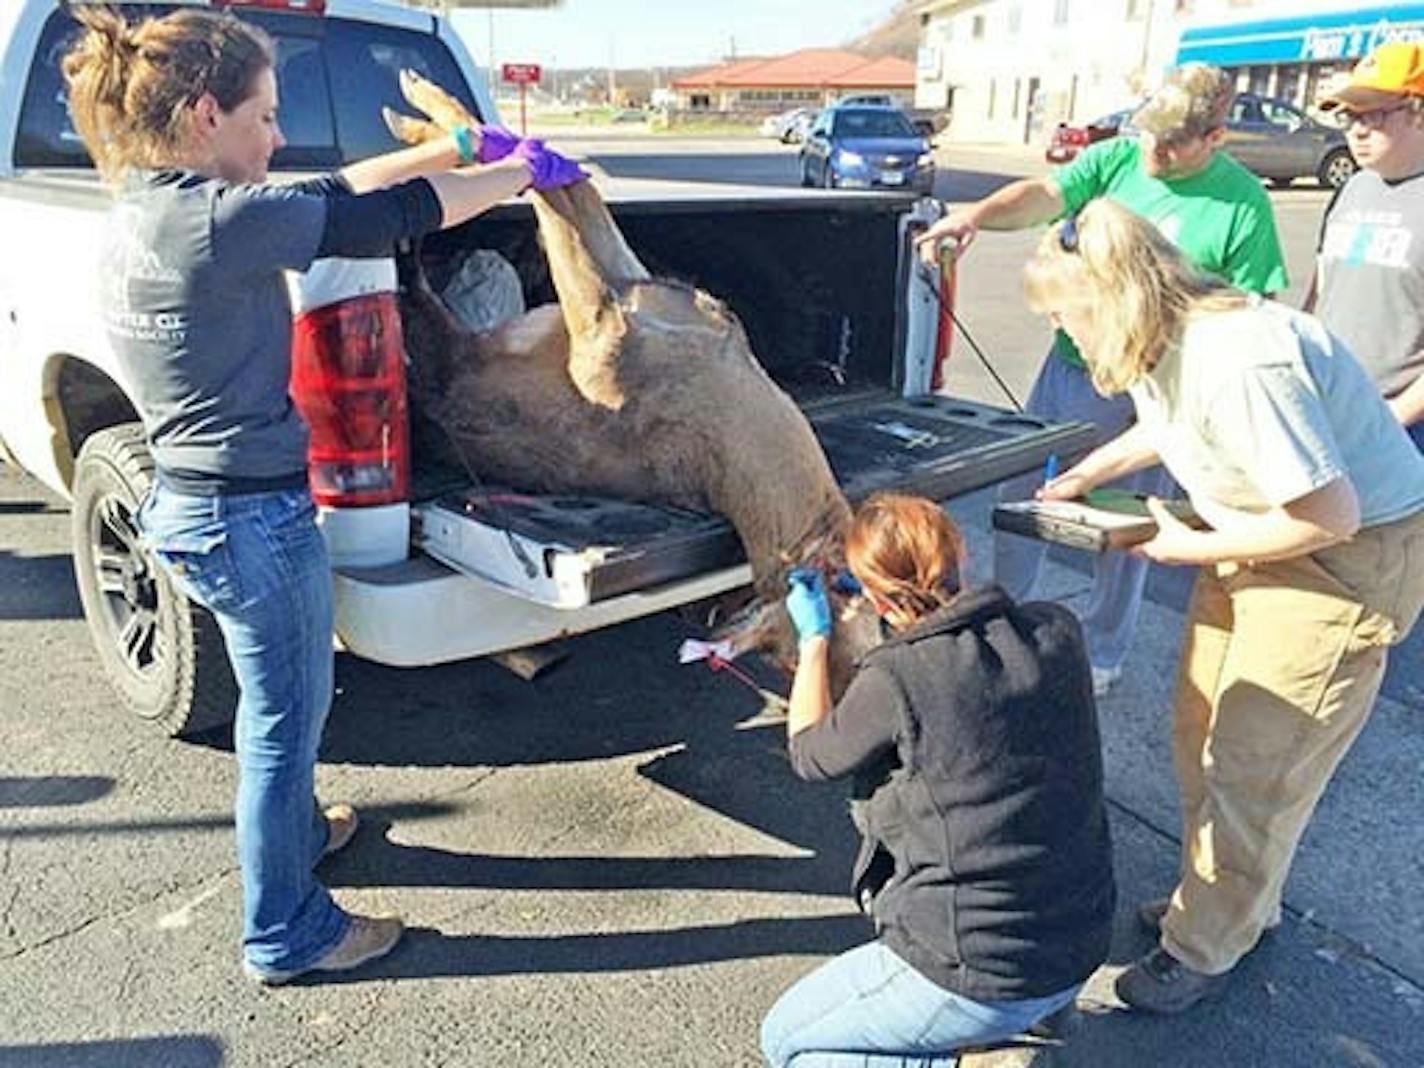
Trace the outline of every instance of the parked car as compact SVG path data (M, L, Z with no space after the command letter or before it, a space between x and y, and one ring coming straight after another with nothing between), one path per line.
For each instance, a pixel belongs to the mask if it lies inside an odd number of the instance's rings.
M804 106L791 109L768 117L761 123L760 129L761 135L775 137L783 143L798 143L803 140L806 131L820 109L813 107Z
M781 142L789 144L800 144L804 141L808 132L816 117L820 112L819 108L800 109L780 136Z
M898 106L897 101L888 94L882 93L865 93L841 97L836 102L836 106L878 106L891 107Z
M812 125L799 155L801 185L853 189L886 188L909 189L928 194L933 187L935 168L930 144L899 108L882 106L836 106L821 112Z
M1324 187L1339 188L1359 169L1350 153L1343 131L1315 120L1288 102L1244 92L1236 97L1227 126L1224 148L1250 170L1275 184L1287 185L1297 177L1313 177Z
M942 109L918 107L898 102L892 95L885 93L864 93L841 97L831 106L840 107L863 106L876 106L898 108L925 138L932 138L947 127L949 119L949 113Z
M1055 129L1050 144L1045 153L1046 160L1052 163L1066 163L1075 158L1079 151L1094 143L1117 135L1136 109L1129 108L1107 114L1084 125L1077 126L1060 122Z

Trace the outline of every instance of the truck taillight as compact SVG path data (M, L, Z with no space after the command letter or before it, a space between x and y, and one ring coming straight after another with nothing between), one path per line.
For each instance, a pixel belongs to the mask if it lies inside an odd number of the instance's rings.
M402 335L395 294L384 292L360 296L313 309L298 316L293 325L291 395L310 427L309 476L316 503L334 508L389 504L407 499L409 483L409 432Z

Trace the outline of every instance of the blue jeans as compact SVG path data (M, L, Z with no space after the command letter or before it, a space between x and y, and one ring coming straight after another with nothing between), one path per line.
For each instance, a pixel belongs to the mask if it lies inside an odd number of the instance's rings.
M1100 669L1119 669L1127 654L1136 625L1150 562L1127 552L1094 553L1092 589L1087 603L1078 613L1092 665ZM1083 420L1098 427L1095 446L1117 436L1136 420L1130 397L1124 394L1105 399L1095 391L1087 372L1050 353L1035 383L1026 406L1027 412L1051 420ZM1046 542L994 531L994 579L1017 602L1031 599L1041 574L1047 550ZM1110 484L1137 492L1166 496L1172 494L1174 484L1163 467L1155 466ZM1000 501L1027 499L1042 483L1042 472L1034 472L1002 483L997 494Z
M932 982L877 940L842 954L803 977L783 994L762 1022L761 1043L764 1057L775 1068L951 1068L959 1049L1003 1040L1024 1032L1035 1023L1073 1001L1081 984L1047 997L1014 1001L980 1002L952 993Z
M146 500L138 516L144 539L175 586L214 615L221 629L240 692L234 741L240 774L235 819L244 900L243 943L246 960L260 971L300 970L309 966L340 942L350 922L311 872L326 843L327 827L314 798L314 768L333 689L331 570L309 492L302 490L223 496L189 496L159 485Z

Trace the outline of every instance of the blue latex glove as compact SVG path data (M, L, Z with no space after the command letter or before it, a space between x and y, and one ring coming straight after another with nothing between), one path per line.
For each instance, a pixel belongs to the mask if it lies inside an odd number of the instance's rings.
M863 593L863 586L853 573L847 569L839 572L832 578L831 587L835 592L851 596L857 596Z
M496 126L485 126L478 129L480 140L476 159L481 163L490 163L507 157L514 151L521 141L520 137L504 127Z
M789 592L785 600L787 610L797 631L799 639L803 641L815 637L828 637L832 629L831 611L822 574L815 569L799 568L790 572L788 579Z
M588 178L588 174L575 162L549 148L538 138L521 139L509 155L524 161L528 165L531 176L531 185L537 192L574 184Z

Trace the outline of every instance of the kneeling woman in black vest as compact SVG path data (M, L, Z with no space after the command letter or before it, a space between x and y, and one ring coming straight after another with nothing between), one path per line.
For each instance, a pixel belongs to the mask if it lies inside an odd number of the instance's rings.
M1090 670L1079 625L1068 610L1048 603L1014 604L998 587L961 591L962 539L950 520L930 501L886 494L860 507L846 543L849 568L893 634L868 656L841 701L832 707L826 658L831 615L819 574L796 572L786 604L802 641L788 720L789 752L796 774L808 780L853 776L855 817L863 838L854 880L856 896L874 919L878 937L804 976L778 1000L762 1025L762 1049L773 1066L952 1064L956 1050L1011 1037L1072 1002L1087 977L1106 959L1115 897Z

